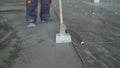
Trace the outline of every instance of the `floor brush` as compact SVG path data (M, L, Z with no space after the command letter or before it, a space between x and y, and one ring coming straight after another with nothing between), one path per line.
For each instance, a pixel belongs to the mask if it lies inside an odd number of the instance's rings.
M72 42L71 37L72 36L68 33L66 33L66 27L63 22L63 18L62 5L62 0L59 0L59 6L60 18L60 33L56 34L56 43L68 43Z

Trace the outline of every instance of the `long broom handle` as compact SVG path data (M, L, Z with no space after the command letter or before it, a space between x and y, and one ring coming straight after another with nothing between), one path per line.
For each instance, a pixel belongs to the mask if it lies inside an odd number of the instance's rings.
M59 6L60 18L60 24L63 24L63 17L62 6L62 0L59 0Z

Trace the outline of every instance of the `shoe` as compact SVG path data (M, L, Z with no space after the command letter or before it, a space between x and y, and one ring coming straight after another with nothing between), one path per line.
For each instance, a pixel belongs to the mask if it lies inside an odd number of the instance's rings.
M32 28L36 26L36 24L34 23L29 23L27 27L30 28Z
M46 23L54 22L54 20L50 18L48 19L41 20L41 22Z

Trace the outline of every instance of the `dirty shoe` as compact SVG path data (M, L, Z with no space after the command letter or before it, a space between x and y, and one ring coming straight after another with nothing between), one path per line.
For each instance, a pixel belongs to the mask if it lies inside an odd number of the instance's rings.
M55 20L51 18L47 18L49 19L44 19L40 21L43 23L48 23L56 21Z
M34 23L29 23L27 27L30 28L32 28L36 26L36 24Z

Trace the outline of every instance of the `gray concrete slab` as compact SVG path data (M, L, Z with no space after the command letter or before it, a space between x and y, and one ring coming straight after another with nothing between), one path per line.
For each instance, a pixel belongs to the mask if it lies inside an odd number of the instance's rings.
M22 41L21 47L23 48L19 53L19 57L15 59L15 60L10 63L12 63L11 68L83 68L83 65L81 61L75 51L72 44L71 43L65 44L59 44L55 43L55 36L59 31L59 23L57 18L56 20L56 17L52 9L51 10L51 14L52 16L55 20L55 22L47 23L41 23L38 16L37 26L34 28L27 28L27 24L26 20L25 15L26 12L10 12L6 10L7 9L5 5L4 7L6 8L3 10L8 12L0 12L2 13L1 16L5 17L9 22L6 23L19 32L16 34L19 35L21 37ZM21 9L25 10L25 6ZM3 67L6 68L8 67Z
M64 0L63 3L63 11L64 21L67 26L68 29L73 38L74 41L73 42L80 56L82 56L88 68L119 68L120 66L120 45L119 47L120 41L119 41L120 39L120 19L119 6L119 1L117 0L100 0L103 1L98 4L95 4L91 2L88 2L91 0L75 0L77 1L69 0ZM81 45L80 42L82 40L83 40L87 43L85 45ZM58 2L59 1L55 0L56 2L55 4L57 5L55 10L58 10Z

